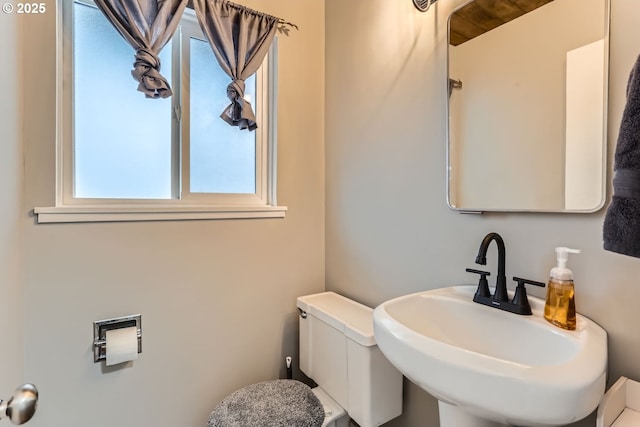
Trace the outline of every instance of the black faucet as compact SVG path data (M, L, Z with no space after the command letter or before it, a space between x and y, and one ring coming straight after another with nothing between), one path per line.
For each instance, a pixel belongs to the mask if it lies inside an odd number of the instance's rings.
M486 253L491 242L495 240L498 251L498 271L495 288L493 296L491 296L486 277L490 275L490 272L468 269L465 271L481 275L477 290L472 301L485 305L497 308L518 314L528 315L532 314L526 293L525 284L530 284L545 287L544 283L513 277L518 283L513 299L510 302L507 291L505 267L506 261L506 251L504 242L502 238L498 233L493 232L486 235L482 241L475 261L477 264L486 265Z
M486 256L488 248L491 242L495 240L498 250L498 272L496 280L496 285L494 294L492 298L497 301L508 301L508 298L506 286L506 276L505 272L506 256L505 244L502 238L498 233L493 232L486 235L482 241L478 251L478 254L475 261L477 264L486 265Z

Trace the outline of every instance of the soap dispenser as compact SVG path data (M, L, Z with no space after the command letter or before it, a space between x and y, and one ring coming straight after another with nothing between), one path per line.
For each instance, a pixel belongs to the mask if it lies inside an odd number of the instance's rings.
M580 253L580 250L572 249L565 247L558 247L555 249L557 258L557 266L551 269L544 311L544 316L546 320L558 327L569 330L574 330L576 326L575 292L574 289L573 274L571 270L567 268L568 257L569 253Z

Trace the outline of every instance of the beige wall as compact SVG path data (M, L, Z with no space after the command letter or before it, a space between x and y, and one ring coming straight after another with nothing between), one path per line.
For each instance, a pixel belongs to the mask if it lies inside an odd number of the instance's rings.
M289 208L285 219L126 223L49 224L40 226L24 211L54 203L55 68L55 24L54 1L48 0L46 15L30 17L24 32L25 58L25 114L26 188L23 215L26 273L25 376L38 385L42 400L32 426L102 427L123 426L205 426L208 414L222 397L243 385L284 375L284 355L297 354L297 317L295 297L324 290L324 7L323 2L291 0L246 0L241 2L297 24L301 29L279 39L278 201ZM106 369L92 360L92 321L135 313L142 313L143 351L138 360L124 369ZM97 82L96 96L108 89Z
M0 192L2 199L0 206L0 324L3 336L0 355L0 398L7 399L18 385L28 380L23 374L23 287L24 283L23 264L23 234L21 225L22 185L21 109L20 92L22 81L20 77L22 69L20 61L21 45L19 34L20 30L20 21L13 15L0 12L0 52L4 61L0 68L0 81L4 82L0 99Z
M462 215L447 209L445 200L446 110L446 40L447 16L464 0L439 0L427 14L418 14L410 1L368 0L326 0L326 273L327 287L373 306L391 297L432 288L475 281L463 269L473 266L479 243L486 232L497 231L504 237L507 249L507 273L544 281L555 261L554 247L564 245L583 249L583 253L572 258L571 263L576 278L578 310L602 325L609 333L610 361L609 385L622 374L640 380L640 340L636 331L640 316L636 303L640 298L640 260L604 251L602 247L602 225L604 211L593 214L506 214ZM625 87L630 69L640 51L640 29L635 21L640 13L640 3L635 0L612 0L609 118L609 151L612 156L625 99ZM387 425L396 427L436 427L438 423L435 399L406 382L405 415ZM594 426L593 418L578 425ZM533 290L532 294L543 296L545 291ZM496 254L490 253L490 264L495 262Z

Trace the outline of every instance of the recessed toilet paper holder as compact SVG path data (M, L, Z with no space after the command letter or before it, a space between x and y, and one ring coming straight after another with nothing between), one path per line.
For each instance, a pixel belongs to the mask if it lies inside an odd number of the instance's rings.
M94 321L94 340L93 344L94 350L94 364L102 360L106 360L106 332L109 330L132 327L135 326L137 330L137 335L138 353L142 353L142 347L141 340L142 336L141 327L141 314L133 315L97 321Z

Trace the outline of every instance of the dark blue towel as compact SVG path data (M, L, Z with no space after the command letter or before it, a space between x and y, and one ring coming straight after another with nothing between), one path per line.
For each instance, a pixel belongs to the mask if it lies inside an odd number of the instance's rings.
M627 102L624 110L619 132L615 154L614 165L615 176L613 180L614 194L605 216L603 228L604 249L622 254L640 258L640 56L631 71L627 87Z

